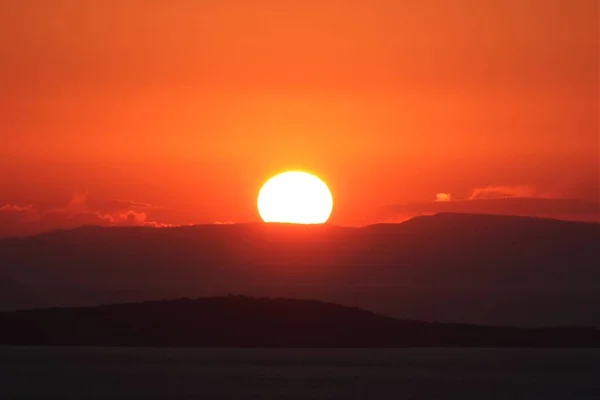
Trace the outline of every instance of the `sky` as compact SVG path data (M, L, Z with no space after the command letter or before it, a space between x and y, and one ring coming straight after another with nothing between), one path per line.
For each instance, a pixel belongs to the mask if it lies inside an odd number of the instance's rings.
M330 187L335 201L330 223L352 226L401 221L411 216L442 211L498 213L599 221L599 6L596 0L406 0L168 0L21 0L0 2L0 236L87 224L160 226L199 223L259 221L255 200L262 184L276 173L295 168L318 174Z

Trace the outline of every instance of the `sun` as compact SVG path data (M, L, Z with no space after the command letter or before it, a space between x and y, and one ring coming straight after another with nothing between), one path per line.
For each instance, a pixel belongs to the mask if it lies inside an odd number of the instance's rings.
M301 171L288 171L275 176L268 180L262 187L259 193L257 203L259 213L264 222L308 224L321 224L326 222L329 218L333 208L333 197L327 185L317 176Z

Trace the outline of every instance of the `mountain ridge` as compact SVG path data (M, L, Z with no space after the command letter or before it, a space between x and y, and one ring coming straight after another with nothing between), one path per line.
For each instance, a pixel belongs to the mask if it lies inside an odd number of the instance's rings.
M263 227L301 229L346 229L351 230L370 229L380 227L398 227L426 221L438 220L450 218L478 219L483 220L492 220L535 221L543 223L550 222L590 226L600 226L600 222L588 221L575 221L551 218L531 216L509 215L451 212L440 212L429 215L418 215L404 221L396 222L381 222L369 224L361 226L349 226L326 223L324 224L302 224L251 222L217 223L187 224L159 227L149 226L117 226L83 225L78 227L67 229L56 229L31 235L23 236L14 236L0 237L0 241L6 240L25 239L56 234L71 232L97 231L106 230L156 230L199 229L213 227L217 229L240 228L252 228Z
M57 231L33 237L0 241L0 283L5 282L0 298L0 310L65 305L86 305L180 297L214 296L235 292L254 296L315 298L345 305L355 304L382 314L415 319L491 324L545 325L554 324L600 325L600 255L596 248L600 242L600 224L531 218L460 214L441 214L397 224L386 224L355 228L321 225L254 224L210 225L170 228L81 228L77 230Z
M219 297L149 301L137 303L112 304L89 307L68 307L25 310L0 313L0 345L148 346L153 347L363 347L367 348L398 347L600 347L600 330L587 327L556 327L526 328L401 320L379 315L356 307L347 307L320 301L283 298L259 298L237 295Z

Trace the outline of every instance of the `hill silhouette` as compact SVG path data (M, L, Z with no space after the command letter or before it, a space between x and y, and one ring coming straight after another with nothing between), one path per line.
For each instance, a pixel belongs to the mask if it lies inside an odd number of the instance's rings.
M600 224L518 217L458 214L440 214L413 219L401 224L382 224L353 228L325 225L245 224L185 226L170 228L111 228L91 227L51 232L32 237L0 240L0 308L5 310L57 306L76 306L182 297L217 296L236 292L254 296L310 298L364 308L395 317L435 321L532 326L545 325L575 325L600 326Z
M600 330L588 328L545 328L531 329L454 324L445 324L393 319L358 309L317 301L281 299L253 298L242 296L223 297L108 305L78 308L54 308L0 313L0 345L56 345L125 346L212 347L368 347L449 346L520 347L600 347Z

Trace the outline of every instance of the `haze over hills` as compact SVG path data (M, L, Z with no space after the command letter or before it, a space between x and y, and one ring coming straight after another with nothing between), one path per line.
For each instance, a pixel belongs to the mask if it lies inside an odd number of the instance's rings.
M421 346L534 347L600 347L600 330L591 328L523 328L431 323L389 318L361 310L318 301L283 299L251 298L243 296L222 297L108 305L77 308L55 308L8 312L0 312L0 345L148 346L173 347L358 347L364 348Z
M293 225L249 224L184 226L171 228L109 228L91 227L51 232L32 237L0 240L0 306L4 309L82 305L153 299L223 295L234 293L261 296L311 298L364 308L394 317L434 321L533 326L546 325L600 325L600 224L571 222L520 217L456 214L439 214L413 219L401 224L384 224L353 228L325 225Z

